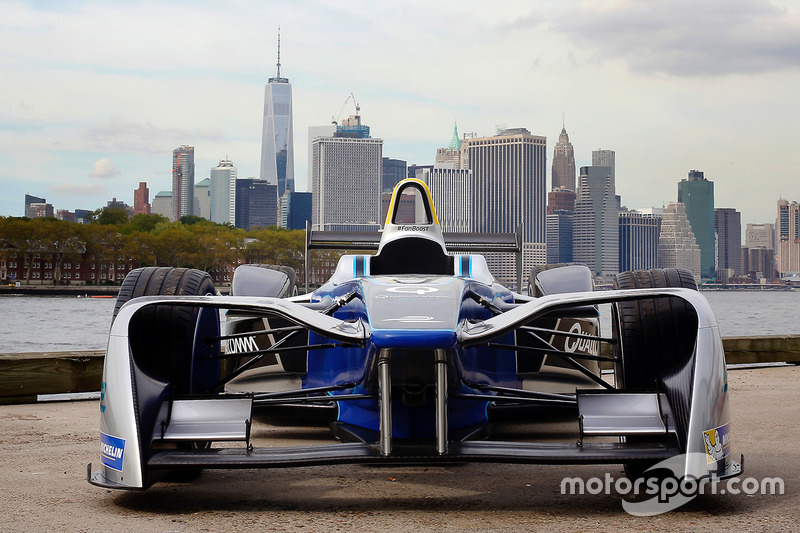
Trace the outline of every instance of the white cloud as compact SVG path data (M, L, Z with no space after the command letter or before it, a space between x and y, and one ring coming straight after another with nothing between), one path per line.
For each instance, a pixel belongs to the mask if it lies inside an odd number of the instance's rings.
M170 150L182 144L194 144L198 141L213 141L220 142L225 140L225 136L219 128L201 128L191 129L158 127L148 122L128 122L115 118L91 127L86 131L86 138L92 150L101 151L159 153L166 153Z
M552 29L569 37L574 43L594 51L594 59L623 58L634 71L649 73L659 72L679 76L709 76L739 73L758 73L800 66L800 17L796 12L780 8L765 0L677 0L671 1L623 0L615 3L599 2L585 3L564 10L550 19ZM538 24L538 20L527 23Z
M102 158L94 163L93 171L88 176L94 178L109 178L119 174L112 161L108 158Z

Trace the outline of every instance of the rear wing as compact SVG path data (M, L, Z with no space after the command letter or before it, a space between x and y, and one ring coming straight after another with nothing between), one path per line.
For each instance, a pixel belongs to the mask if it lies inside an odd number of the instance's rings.
M504 253L514 253L516 260L517 284L518 292L522 285L522 228L520 224L514 233L443 233L446 248L448 252L477 253L499 252ZM306 226L305 259L305 293L309 292L310 250L334 250L377 251L381 238L381 232L347 232L312 230L308 220Z

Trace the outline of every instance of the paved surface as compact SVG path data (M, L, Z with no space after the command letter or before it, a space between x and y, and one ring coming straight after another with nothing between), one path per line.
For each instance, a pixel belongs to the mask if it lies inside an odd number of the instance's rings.
M519 531L546 530L554 532L599 531L796 531L800 526L800 444L797 407L800 402L800 367L729 371L729 384L732 392L734 453L746 455L746 475L758 478L781 476L785 482L785 495L702 495L676 511L653 517L634 517L623 511L619 495L561 495L560 484L563 476L602 477L607 473L621 478L621 469L615 465L572 467L567 466L467 465L440 467L401 467L341 466L270 470L208 471L192 484L161 483L144 492L117 492L90 486L86 481L86 463L99 461L98 405L96 401L0 406L0 532L98 531L190 532L199 531ZM291 430L291 437L325 438L318 429L298 427ZM279 440L282 436L270 433L261 437Z

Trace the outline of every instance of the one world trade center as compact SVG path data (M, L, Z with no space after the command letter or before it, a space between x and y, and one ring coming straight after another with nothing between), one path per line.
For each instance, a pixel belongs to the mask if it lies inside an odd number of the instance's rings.
M273 185L277 185L277 194L279 198L287 190L294 192L293 136L292 117L292 102L291 85L288 78L281 77L280 48L280 33L278 39L278 56L276 76L269 79L265 89L264 115L262 133L261 170L260 178Z

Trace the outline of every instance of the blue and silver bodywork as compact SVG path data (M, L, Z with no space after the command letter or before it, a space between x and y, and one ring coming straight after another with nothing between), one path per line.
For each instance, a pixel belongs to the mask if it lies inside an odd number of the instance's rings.
M100 417L101 467L88 475L91 483L110 488L145 489L170 471L183 469L276 467L344 463L402 463L470 461L534 463L652 463L681 454L709 459L705 465L687 458L685 475L726 477L741 471L732 458L724 355L716 321L705 299L696 291L678 288L594 291L587 268L577 266L554 270L540 278L545 296L533 297L513 292L494 281L483 255L449 255L428 188L419 180L404 180L396 188L376 255L342 255L332 279L312 293L284 299L257 294L222 296L156 296L135 298L123 306L112 325L105 363ZM695 310L689 321L695 342L649 390L627 390L599 371L602 361L613 367L645 354L620 353L617 331L612 337L600 336L597 305L675 297ZM143 311L156 305L198 309L194 339L180 380L148 370L150 358L171 356L140 351L130 339L147 326ZM286 407L326 407L334 410L333 435L343 442L287 448L257 447L250 434L253 410ZM574 419L577 438L564 443L492 441L488 430L505 408L520 422L535 422L542 409L562 410ZM402 221L399 205L403 192L416 195L416 211L412 221ZM599 350L603 343L612 345L612 356Z

